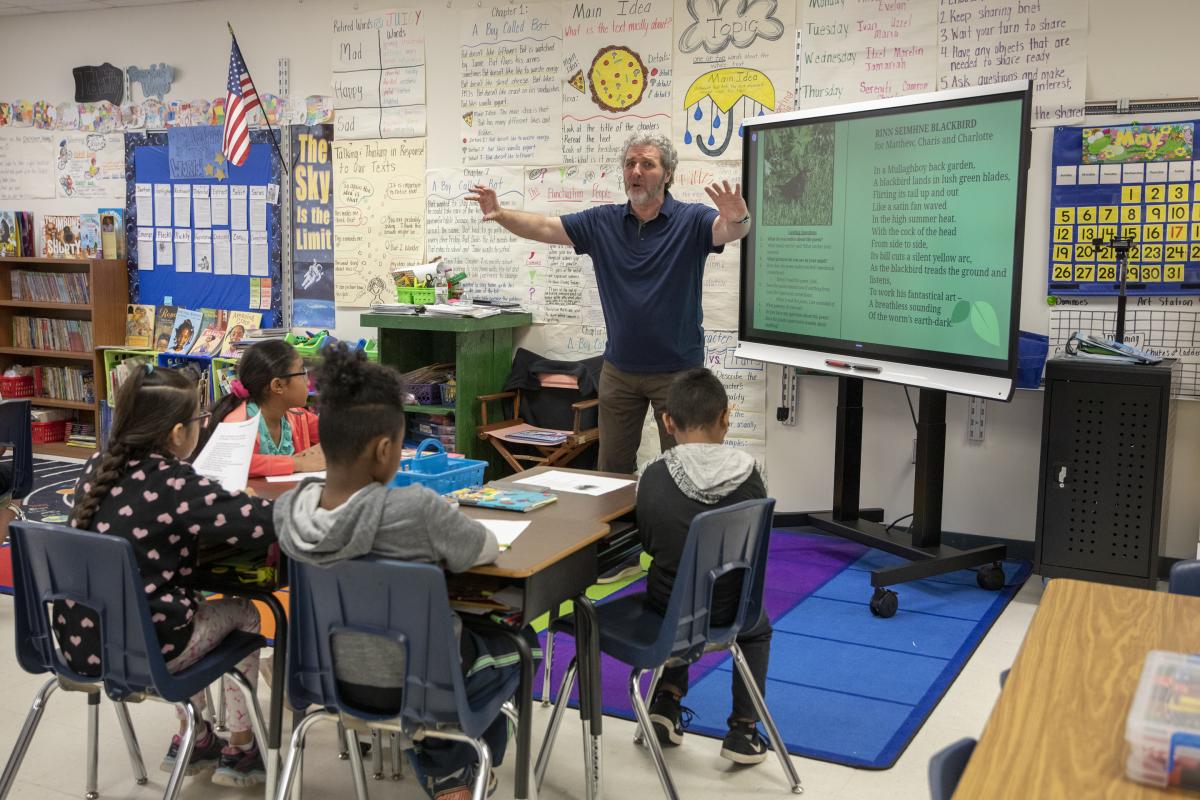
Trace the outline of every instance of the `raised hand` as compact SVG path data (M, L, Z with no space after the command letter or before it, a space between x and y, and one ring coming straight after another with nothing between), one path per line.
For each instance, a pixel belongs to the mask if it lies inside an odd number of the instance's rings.
M478 203L482 213L484 221L491 221L496 219L503 210L499 202L495 191L488 186L480 185L471 186L474 194L465 196L465 201Z
M732 189L728 181L723 181L705 187L705 191L718 210L720 218L731 223L736 223L745 217L748 211L745 201L741 194L740 182Z

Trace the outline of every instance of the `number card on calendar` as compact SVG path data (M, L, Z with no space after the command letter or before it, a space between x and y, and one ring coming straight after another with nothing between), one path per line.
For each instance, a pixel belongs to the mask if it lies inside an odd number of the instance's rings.
M1110 243L1116 239L1130 239L1127 263L1127 293L1131 295L1165 295L1200 294L1200 166L1193 142L1198 120L1179 122L1088 127L1059 127L1055 129L1052 165L1051 228L1047 294L1057 296L1115 295L1119 292L1118 252Z

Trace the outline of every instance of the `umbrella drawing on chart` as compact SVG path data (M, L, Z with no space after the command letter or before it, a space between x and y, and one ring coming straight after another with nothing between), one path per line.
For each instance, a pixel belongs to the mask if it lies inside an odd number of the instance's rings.
M705 154L711 157L721 156L729 146L735 126L733 120L735 113L740 117L736 126L739 137L743 134L740 119L761 115L774 110L776 100L774 86L765 74L755 69L733 67L714 70L699 77L690 85L685 95L686 123L683 142L687 145L694 144Z

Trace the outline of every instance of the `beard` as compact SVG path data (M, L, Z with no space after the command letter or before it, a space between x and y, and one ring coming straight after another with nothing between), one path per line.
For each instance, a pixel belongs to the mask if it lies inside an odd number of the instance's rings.
M626 193L629 200L636 205L643 205L664 194L665 179L653 185L644 184L638 188L627 188Z

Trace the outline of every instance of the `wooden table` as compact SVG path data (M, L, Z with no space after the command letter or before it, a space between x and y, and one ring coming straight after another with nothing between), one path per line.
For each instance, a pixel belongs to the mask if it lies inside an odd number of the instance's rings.
M1006 684L958 786L955 798L1118 798L1125 800L1173 795L1196 796L1179 790L1168 791L1133 782L1125 777L1125 725L1147 652L1154 649L1183 652L1200 651L1200 598L1056 578L1049 582Z
M608 523L635 510L636 483L598 496L557 491L557 502L528 513L462 506L463 513L474 518L528 520L530 524L494 563L475 567L462 574L464 580L496 586L516 586L522 589L524 620L532 620L573 598L576 613L581 715L585 733L585 796L590 800L601 798L601 744L603 711L600 694L599 653L594 607L584 592L598 577L597 548L609 531ZM533 666L524 638L513 637L522 654L522 676L518 707L520 717L517 730L515 798L526 798L537 794L530 781ZM583 475L629 478L625 475L558 468L538 467L489 485L529 490L533 486L512 482L553 470L571 472ZM274 499L295 484L254 479L249 484L259 496ZM282 659L276 658L276 668L282 673ZM451 586L458 576L450 576Z

